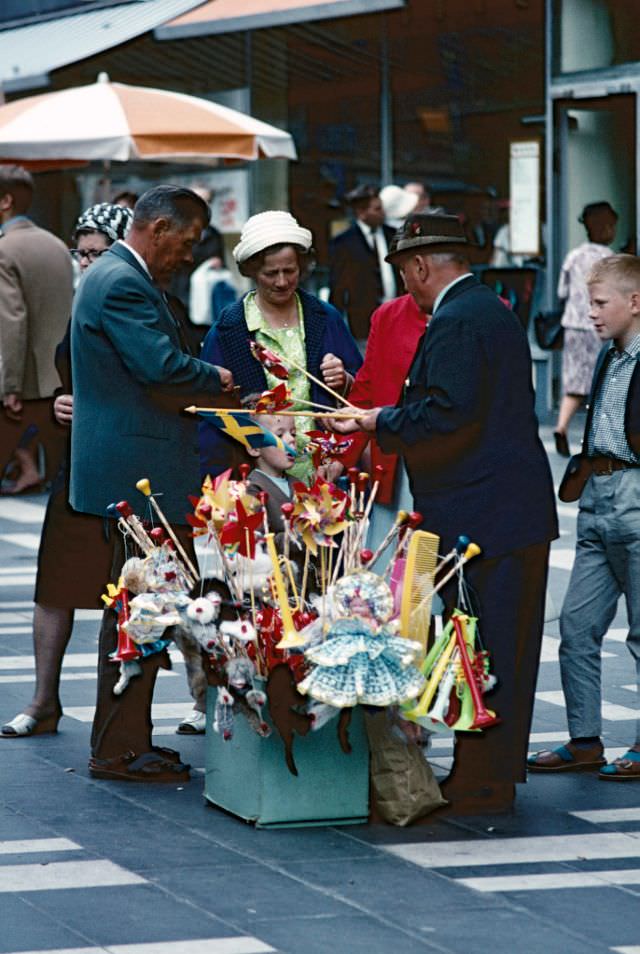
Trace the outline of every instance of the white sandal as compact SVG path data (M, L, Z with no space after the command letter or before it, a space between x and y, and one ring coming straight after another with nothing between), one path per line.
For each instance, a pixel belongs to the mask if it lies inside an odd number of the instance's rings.
M17 738L57 732L57 727L60 716L56 715L39 720L24 713L20 713L14 719L0 727L0 737L5 738Z
M195 709L177 726L176 734L205 734L206 728L206 713Z

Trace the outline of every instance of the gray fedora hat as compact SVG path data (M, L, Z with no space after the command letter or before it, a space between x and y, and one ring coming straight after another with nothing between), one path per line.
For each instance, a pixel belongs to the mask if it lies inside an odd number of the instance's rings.
M401 228L393 237L386 260L393 263L406 252L421 249L431 252L451 250L456 246L468 246L469 242L465 236L462 224L456 215L415 213L408 217Z

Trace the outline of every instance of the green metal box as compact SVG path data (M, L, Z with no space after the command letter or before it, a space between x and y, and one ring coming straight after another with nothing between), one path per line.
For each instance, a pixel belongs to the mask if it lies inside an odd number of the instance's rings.
M207 708L205 797L209 802L261 827L289 827L356 824L368 821L369 777L369 752L360 708L354 708L349 734L352 752L345 754L338 743L336 719L303 737L295 736L293 750L298 776L291 774L286 766L283 741L275 729L268 738L261 738L251 729L243 715L237 713L232 740L226 741L212 729L217 689L209 686Z

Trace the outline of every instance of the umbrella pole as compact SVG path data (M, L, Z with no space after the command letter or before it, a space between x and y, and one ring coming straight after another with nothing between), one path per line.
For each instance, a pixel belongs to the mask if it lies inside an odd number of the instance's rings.
M98 184L96 200L98 202L110 202L111 194L111 160L103 160L102 164L103 174Z

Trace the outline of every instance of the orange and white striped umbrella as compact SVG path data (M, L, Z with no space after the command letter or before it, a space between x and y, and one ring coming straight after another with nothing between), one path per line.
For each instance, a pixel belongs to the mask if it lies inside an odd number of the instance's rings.
M110 82L103 73L95 84L32 96L0 106L0 161L63 161L134 160L173 162L207 162L218 158L234 160L254 160L260 158L296 158L295 146L289 133L239 112L204 99L180 93Z

